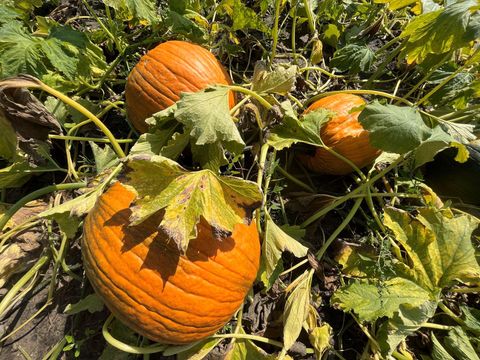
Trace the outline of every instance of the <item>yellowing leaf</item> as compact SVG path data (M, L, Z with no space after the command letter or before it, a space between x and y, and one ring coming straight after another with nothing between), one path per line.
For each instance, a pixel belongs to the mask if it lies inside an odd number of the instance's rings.
M265 234L263 244L262 261L263 259L268 284L271 284L276 280L271 278L275 271L281 258L283 252L288 251L297 257L305 257L309 249L283 231L280 227L276 225L269 215L267 213L267 218L265 228Z
M301 276L296 286L287 298L283 314L283 322L284 326L283 333L284 350L290 349L297 339L300 334L304 322L307 318L309 309L310 301L311 282L312 282L313 271L305 271Z
M474 41L476 34L469 26L470 17L472 13L470 9L477 5L476 0L466 0L451 4L442 9L436 11L425 13L411 20L399 37L407 39L401 55L406 56L408 64L415 62L420 63L430 54L443 54L465 46L470 41Z
M396 10L400 9L409 5L415 4L418 0L375 0L374 3L388 4L388 8L393 11Z
M162 156L138 156L129 158L127 165L129 169L128 178L124 183L134 189L139 196L132 208L131 224L138 224L159 210L164 210L164 215L159 226L174 240L181 251L186 251L189 241L197 236L196 226L200 221L202 216L221 235L231 234L236 224L248 222L254 209L260 205L262 200L261 192L255 183L234 177L220 176L209 170L190 172L181 167L178 163Z
M462 144L454 142L452 142L451 145L452 147L456 147L458 149L457 154L454 159L458 162L460 163L464 163L468 160L469 156L469 152L466 146Z
M255 345L251 340L239 338L234 338L233 346L227 354L225 355L224 360L246 360L250 359L255 360L265 360L269 359L273 360L275 358L269 355L263 350ZM242 327L238 331L239 334L246 334Z
M253 90L259 93L272 93L285 94L292 90L295 83L297 70L297 66L291 66L287 68L282 67L278 67L272 71L267 71L264 63L258 62L255 67L252 83L252 90Z
M321 326L314 328L309 335L310 342L314 348L315 354L317 359L322 359L323 354L331 347L330 343L332 335L332 329L329 324L325 324Z
M455 280L468 281L480 278L480 267L476 260L474 247L471 240L472 232L478 227L479 223L474 217L466 214L456 215L449 209L423 208L418 209L419 215L415 217L404 211L390 208L385 211L384 223L394 233L397 240L407 252L411 265L406 264L400 268L404 274L433 295L437 296L443 288L453 285Z

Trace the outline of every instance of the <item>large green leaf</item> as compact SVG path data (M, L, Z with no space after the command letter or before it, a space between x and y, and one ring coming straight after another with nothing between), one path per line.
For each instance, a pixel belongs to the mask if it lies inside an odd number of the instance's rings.
M197 225L202 217L221 234L228 234L232 232L236 224L246 222L251 215L253 210L261 204L262 198L260 190L255 183L234 177L219 176L210 170L191 172L187 171L174 161L162 156L136 156L129 159L127 164L129 168L128 178L124 183L133 188L139 196L132 208L131 224L138 224L158 211L164 209L164 215L159 226L174 240L181 251L186 251L189 241L197 236Z
M449 209L439 209L427 207L418 209L419 214L415 217L405 211L389 208L385 212L384 224L394 233L396 239L406 251L411 263L399 266L399 271L434 296L438 295L443 288L454 285L455 280L466 281L477 279L480 275L480 267L475 257L475 251L471 240L472 232L478 227L479 221L472 216L464 214L456 215Z
M254 29L259 30L266 33L270 31L263 21L254 10L250 8L241 0L223 0L218 6L218 11L227 14L231 18L233 23L232 28L233 31L239 30Z
M410 21L400 36L407 39L401 55L406 56L408 64L414 62L421 63L430 54L441 54L458 49L466 45L469 41L473 41L477 35L477 25L469 24L472 12L470 9L479 4L476 0L466 0L453 3L440 10L426 13L419 16Z
M271 71L266 70L265 64L258 62L255 66L252 82L252 90L253 90L259 93L272 93L285 94L292 90L295 83L297 71L297 66L291 66L287 68L283 67L278 67Z
M429 292L425 290L414 282L404 278L396 277L383 282L379 282L363 280L356 280L336 292L332 298L332 303L337 305L345 311L354 311L362 321L373 321L382 317L393 317L395 313L399 311L400 306L406 304L410 306L417 307L429 300L430 296Z
M229 91L227 87L214 86L195 93L183 93L174 110L174 116L177 121L184 124L191 137L195 140L196 145L220 144L225 149L237 155L241 153L244 146L244 142L231 116L228 103Z
M376 100L366 106L359 116L359 121L365 129L369 131L370 135L370 141L372 145L385 151L402 154L414 149L430 137L432 132L430 128L426 126L420 114L414 109L410 107L401 107L393 105L383 105Z

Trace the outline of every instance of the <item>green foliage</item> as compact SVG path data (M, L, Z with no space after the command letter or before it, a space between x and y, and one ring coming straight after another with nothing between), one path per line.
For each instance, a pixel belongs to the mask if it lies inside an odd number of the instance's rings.
M444 54L455 50L461 48L478 37L480 30L478 22L472 21L474 8L478 3L474 0L466 0L449 4L445 8L423 14L417 17L408 23L401 35L406 41L405 45L402 51L402 56L406 57L408 63L422 63L429 54Z
M134 22L133 23L137 22L143 25L153 24L158 22L158 18L156 10L155 1L151 0L104 0L104 4L113 8L116 12L116 16L120 19L124 21Z
M375 53L367 46L354 44L350 44L337 50L334 55L329 65L336 68L340 71L343 72L347 71L352 74L356 74L360 72L360 71L364 72L369 71L375 59Z

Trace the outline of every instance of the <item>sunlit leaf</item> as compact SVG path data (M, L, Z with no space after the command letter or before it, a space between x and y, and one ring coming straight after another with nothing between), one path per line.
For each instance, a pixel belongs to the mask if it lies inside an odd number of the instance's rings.
M312 282L313 271L305 271L298 280L298 282L292 292L288 295L283 314L283 322L284 326L283 331L283 337L284 349L290 349L299 336L304 322L307 318L310 301L311 282Z
M83 311L87 311L90 313L94 313L103 310L104 304L100 297L95 294L91 294L73 304L69 304L65 307L64 312L69 315L76 314Z
M359 121L365 129L369 131L371 144L376 147L385 151L402 154L414 149L431 136L431 129L426 125L418 112L414 109L410 107L403 107L392 105L382 105L377 100L366 106L359 116Z
M295 83L297 71L297 66L291 66L287 68L282 67L278 67L272 71L267 71L264 64L260 63L256 63L252 83L252 90L253 90L259 93L272 93L285 94L292 90Z
M415 62L420 63L425 59L428 54L442 54L463 47L470 41L474 40L476 35L476 29L468 28L470 19L472 12L469 10L478 4L476 0L465 0L456 2L436 11L425 13L416 17L410 21L401 34L401 38L408 39L401 54L406 57L409 64Z
M209 170L189 172L173 161L162 156L138 156L130 158L127 164L129 168L128 179L125 183L134 189L138 193L138 198L132 208L132 224L140 223L153 214L160 210L164 209L164 215L159 226L174 240L181 251L186 251L189 241L197 236L197 225L202 217L215 229L220 233L227 234L232 232L236 224L247 222L250 218L253 210L260 205L262 198L260 190L255 183L234 177L219 176Z
M310 342L314 348L315 354L317 359L322 359L323 354L332 346L330 342L332 338L332 334L333 330L329 324L325 324L319 327L316 327L310 332L309 337Z
M156 10L156 2L153 0L104 0L104 4L113 8L116 10L116 16L120 19L127 21L136 21L144 25L151 24L158 22Z
M89 143L92 149L93 154L95 162L97 173L101 173L103 171L116 165L119 161L118 157L111 147L109 146L100 147L91 140Z
M412 281L400 277L396 277L381 283L373 281L361 280L356 280L348 285L335 292L331 301L345 311L354 311L362 321L373 321L382 317L393 317L395 313L399 311L399 307L404 304L414 307L419 306L430 299L430 293Z
M284 251L288 251L298 258L307 256L308 248L287 234L273 221L269 215L267 215L265 230L264 240L262 245L263 249L262 254L262 259L264 262L265 270L265 274L268 284L275 282L272 278Z
M413 266L405 266L400 269L404 274L433 295L437 295L443 288L454 284L455 280L470 281L480 276L480 267L475 257L475 251L471 240L472 232L478 227L479 223L474 217L466 214L454 215L450 209L422 208L418 209L419 215L414 217L405 211L386 208L384 224L394 233L397 240L406 251Z
M220 2L217 9L221 12L228 14L233 21L232 28L233 31L239 30L254 29L259 30L266 33L270 31L263 21L254 10L250 8L241 0L224 0Z
M235 338L232 346L223 359L226 360L243 360L247 359L264 360L273 360L276 358L269 355L263 350L257 346L250 339ZM244 328L240 328L238 334L245 334Z
M180 100L177 103L177 107L174 111L175 119L186 126L190 135L195 141L195 145L203 145L219 143L226 149L235 154L240 154L244 146L243 140L230 114L228 103L229 91L227 87L217 87L208 88L202 91L194 93L183 93Z

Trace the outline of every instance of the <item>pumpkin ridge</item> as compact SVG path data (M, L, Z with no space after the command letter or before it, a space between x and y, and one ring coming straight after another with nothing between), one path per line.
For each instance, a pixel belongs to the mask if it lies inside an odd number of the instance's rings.
M190 292L187 294L204 299L210 300L217 303L222 304L229 304L237 302L235 301L221 301L218 299L214 299L210 297L203 295L192 293ZM110 232L114 235L116 234L113 229L106 227L101 227L96 224L97 231L101 230ZM113 270L117 275L119 277L126 281L129 281L129 279L124 277L122 273L119 273L116 269L112 267ZM153 299L155 299L154 295L142 288L142 292L146 295ZM142 263L146 260L143 259L134 252L130 250L129 252L141 261L139 262ZM111 263L107 260L108 258L103 250L104 247L99 248L99 250L103 255L107 263ZM173 284L169 278L168 283L172 284L176 288L181 290L184 294L186 290ZM121 239L117 237L118 241L122 242ZM139 289L141 288L136 288Z
M184 76L178 73L171 67L155 58L151 56L147 53L148 54L144 55L150 59L158 65L160 65L164 69L162 73L166 73L167 72L171 74L175 78L174 81L181 83L184 87L188 89L193 87L192 92L201 90L201 87L196 85L195 81L199 81L194 77L191 79L187 78ZM178 101L179 97L179 94L177 94L168 87L164 85L164 83L157 80L157 78L153 76L152 79L154 79L155 83L161 86L162 90L166 90L174 95L176 99L174 102ZM152 72L147 69L145 64L143 69L148 73L152 74ZM179 81L180 78L184 81ZM145 78L142 73L142 77Z
M221 65L217 62L210 63L212 66L208 69L202 65L202 62L198 62L203 66L197 67L193 67L189 62L185 61L185 57L180 56L176 53L171 51L168 45L161 50L167 52L171 56L177 58L176 62L187 68L192 72L197 74L204 78L211 79L211 72L212 68L220 67L218 66ZM197 59L201 57L203 61L206 59L210 60L210 56L205 56L204 52L208 52L211 56L215 56L204 48L198 45L191 48L196 48L197 46L202 50L196 51L195 55ZM216 70L214 74L217 74ZM188 43L191 45L193 44Z
M140 75L135 72L129 77L129 87L134 89L139 92L145 95L147 95L146 96L148 100L148 104L142 104L148 108L147 110L152 110L152 112L154 108L158 106L158 100L155 100L149 93L144 91L138 82L138 81L137 77Z
M101 267L98 266L97 261L89 261L89 264L94 266L97 270L96 273L102 274L105 280L100 277L95 277L95 280L100 280L104 285L107 281L111 285L118 291L124 294L126 298L132 300L130 301L144 308L148 312L152 313L157 316L169 320L175 324L181 324L185 327L189 326L177 322L173 319L164 314L160 314L149 306L142 303L137 302L126 290L119 286L114 283ZM203 319L202 315L193 314L193 313L182 309L172 308L165 304L161 303L156 303L164 306L169 308L174 312L178 312L187 314L196 317ZM84 242L87 252L87 256L92 258L92 260L96 259L93 256L88 242ZM119 301L124 304L130 307L130 304L125 301L114 292L112 292L113 296ZM216 318L225 318L225 316L216 316L212 315L211 317ZM203 328L192 324L191 327L198 329ZM90 228L91 232L96 229ZM92 227L94 225L88 224ZM101 254L105 257L103 253ZM110 264L107 260L106 262Z
M249 262L252 266L252 269L258 269L258 264L259 263L255 264L253 259L251 258L249 253L244 252L244 249L241 247L237 247L236 250L242 254ZM199 221L198 226L204 227L204 231L210 231L210 228L203 223ZM247 230L250 225L243 224L248 227L247 228ZM198 248L194 246L194 248L198 250ZM235 228L234 231L235 233Z
M163 82L156 80L158 79L154 76L153 76L152 70L149 70L146 65L145 65L137 71L142 73L142 78L146 80L147 80L144 73L152 75L152 82L154 81L159 87L160 88L168 94L164 94L173 102L177 102L179 98L178 94L177 94L167 86L165 86ZM169 72L171 73L170 69L164 64L156 59L147 54L144 55L149 57L148 58L153 60L156 64L163 66L164 70L162 74L165 72ZM150 79L148 79L148 80L151 85Z
M225 267L223 263L218 262L212 257L210 257L206 254L200 249L194 246L194 242L193 244L188 244L193 246L193 248L203 255L207 259L208 259L223 269L228 271L236 276L239 281L237 281L237 285L243 286L246 282L250 283L251 279L247 277L242 273L237 272ZM118 210L106 202L101 202L97 211L98 211L107 216L102 216L105 218L110 217L112 212L118 213ZM215 274L201 266L196 262L191 261L190 263L195 264L199 268L211 274ZM109 231L115 235L116 235L115 231L108 227L104 227L100 224L99 226L104 230ZM204 228L209 230L209 228L205 225L200 222L198 225L203 226ZM111 210L110 212L101 207L105 207ZM224 283L225 278L219 277ZM125 217L125 221L128 221L128 217ZM227 278L231 281L233 279ZM176 249L172 247L172 250ZM237 250L241 250L238 247ZM257 267L255 265L255 270ZM246 254L242 252L242 254ZM248 256L244 256L248 258ZM254 265L252 261L252 265ZM168 249L168 247L165 248ZM143 261L143 260L139 257Z
M190 333L192 328L196 330L201 329L208 329L208 331L212 331L217 325L199 326L192 324L187 325L172 318L166 315L158 313L158 312L142 303L138 302L133 298L127 292L110 280L103 270L100 269L95 262L90 262L97 270L94 274L101 273L105 279L101 277L97 277L97 280L103 284L109 284L106 288L118 302L122 303L127 307L131 307L131 302L143 308L146 312L151 314L148 319L156 323L161 327L168 331L182 333ZM185 332L182 331L177 328L166 326L164 320L180 327L186 328ZM176 309L170 309L174 312L181 312L195 316L195 315L190 312ZM126 301L114 291L110 290L110 287L115 288L117 292L122 293L125 297ZM163 320L158 320L158 318L165 319ZM203 316L198 316L203 319ZM112 307L117 310L115 306Z
M183 79L182 84L186 87L194 87L195 91L199 91L203 88L201 86L197 86L196 82L200 82L199 81L198 77L194 76L190 79L179 73L174 71L173 67L167 66L167 65L152 57L147 53L146 56L147 56L151 59L158 64L160 64L166 68L171 75L172 73L178 82L178 78ZM192 71L193 72L198 73L198 69L194 69L189 65Z
M160 105L163 106L166 104L169 104L169 101L165 101L164 99L170 100L174 103L179 100L177 99L173 101L170 97L169 97L164 94L156 88L152 86L149 82L139 70L135 73L143 80L143 84L144 88L147 84L149 88L149 89L154 90L151 92L155 92L158 96L158 97L162 99L163 104ZM156 100L149 91L145 91L142 87L139 86L140 91L153 101L158 105L159 105L158 99ZM159 110L155 110L155 112L161 111ZM171 104L167 106L166 107L173 105Z

